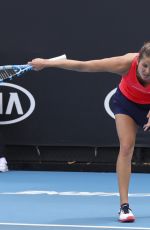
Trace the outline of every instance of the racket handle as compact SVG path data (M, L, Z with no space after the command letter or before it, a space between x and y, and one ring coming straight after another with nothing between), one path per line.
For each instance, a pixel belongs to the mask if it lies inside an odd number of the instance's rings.
M67 58L66 54L62 54L64 55L57 56L49 59L50 60L55 60L53 61L58 60L63 60L67 59ZM27 65L19 65L22 67L27 68L27 70L32 70L33 69L31 65L25 64Z

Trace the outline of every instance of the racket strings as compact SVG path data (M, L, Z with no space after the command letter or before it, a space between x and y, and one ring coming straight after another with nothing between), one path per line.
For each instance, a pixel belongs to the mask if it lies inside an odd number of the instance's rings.
M8 78L10 78L16 74L16 71L12 69L2 69L4 70L0 70L0 79L4 80Z

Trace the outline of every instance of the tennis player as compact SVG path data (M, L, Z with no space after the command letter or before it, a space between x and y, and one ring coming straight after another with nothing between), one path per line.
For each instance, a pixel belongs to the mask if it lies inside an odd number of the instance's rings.
M98 60L83 61L71 60L65 60L51 61L47 59L37 58L28 63L36 70L41 70L44 68L52 67L61 68L74 71L87 72L106 72L115 73L118 75L122 76L121 80L118 86L118 88L113 98L113 110L115 117L116 127L120 143L120 148L116 166L118 178L119 191L120 195L120 203L119 220L122 222L132 222L136 219L132 211L129 206L128 195L128 191L131 172L131 161L133 154L135 143L136 136L138 127L142 127L146 132L150 127L150 42L146 42L142 47L138 53L128 53L124 55L115 57L106 58Z

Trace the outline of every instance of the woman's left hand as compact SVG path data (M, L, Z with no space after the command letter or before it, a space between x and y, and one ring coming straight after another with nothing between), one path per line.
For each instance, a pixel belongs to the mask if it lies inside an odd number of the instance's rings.
M147 115L148 121L143 127L144 129L144 131L148 131L150 128L150 110Z

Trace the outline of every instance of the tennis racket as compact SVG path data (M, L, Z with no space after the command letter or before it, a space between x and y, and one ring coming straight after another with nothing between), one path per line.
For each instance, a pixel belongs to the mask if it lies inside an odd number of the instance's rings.
M10 81L13 77L17 76L21 76L24 73L28 71L29 71L33 70L32 66L31 66L27 64L23 65L10 65L0 66L0 82L7 80L5 79L10 79ZM65 59L67 58L65 54L63 55L48 59L51 60L58 60Z

